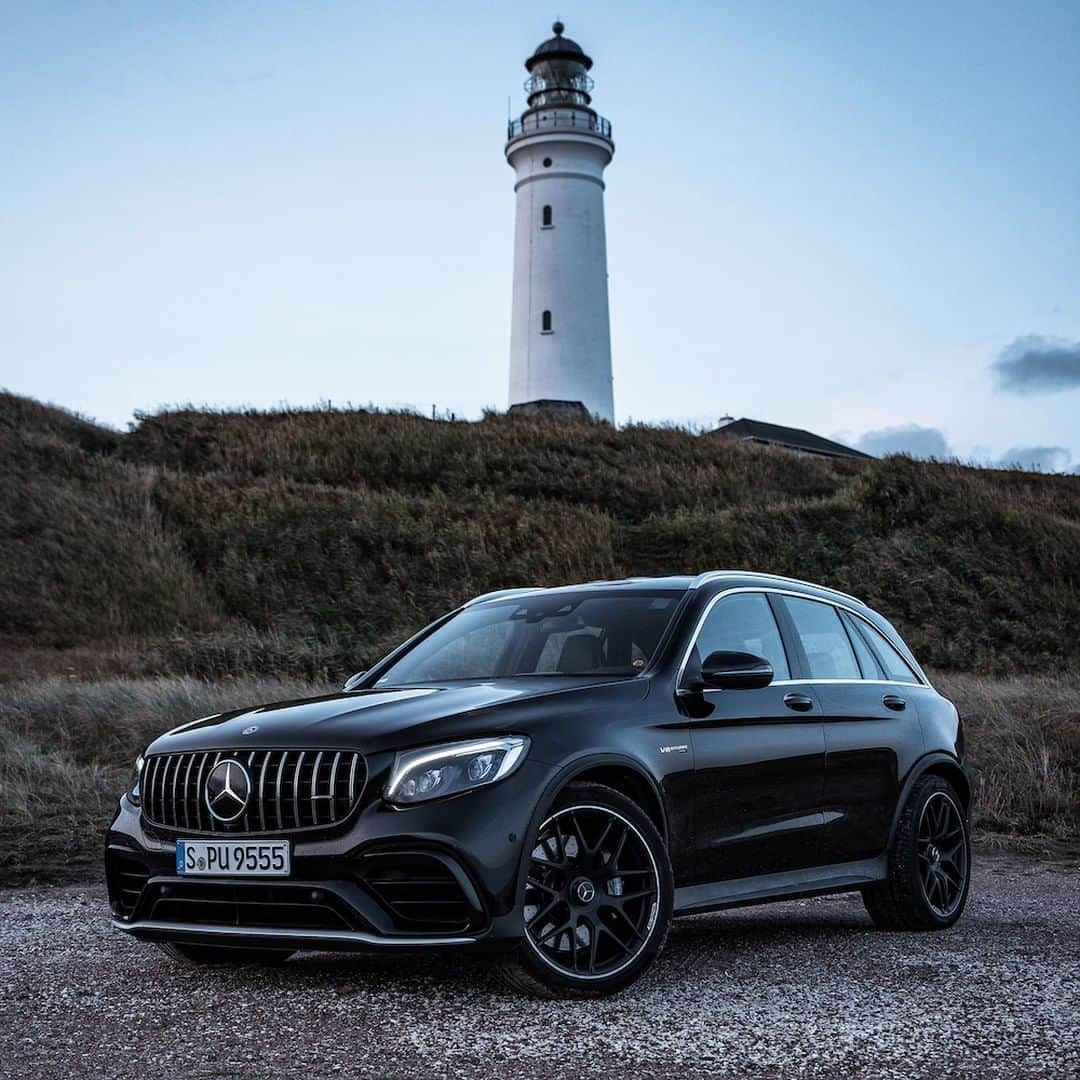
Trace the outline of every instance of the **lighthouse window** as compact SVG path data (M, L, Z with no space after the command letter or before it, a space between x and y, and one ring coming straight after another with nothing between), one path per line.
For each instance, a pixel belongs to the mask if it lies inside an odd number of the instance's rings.
M544 158L542 163L544 168L549 168L553 165L552 158L548 157Z
M553 222L552 219L552 207L549 205L544 205L542 212L542 227L548 228L552 227Z
M552 333L552 314L550 310L544 310L542 313L542 333Z

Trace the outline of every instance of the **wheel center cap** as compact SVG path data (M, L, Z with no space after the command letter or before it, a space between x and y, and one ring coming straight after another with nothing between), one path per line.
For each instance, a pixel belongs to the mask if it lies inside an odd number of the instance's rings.
M928 849L927 853L930 860L935 865L939 863L941 858L940 852L936 845L931 844Z
M596 894L596 890L592 881L586 878L580 878L571 885L570 893L580 904L590 904L594 899Z

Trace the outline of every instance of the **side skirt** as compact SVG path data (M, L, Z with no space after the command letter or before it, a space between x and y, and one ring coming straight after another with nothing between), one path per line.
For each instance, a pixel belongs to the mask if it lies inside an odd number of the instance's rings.
M878 858L684 887L675 889L674 912L675 917L726 908L750 905L785 899L854 890L873 882L883 880L887 875L887 855Z

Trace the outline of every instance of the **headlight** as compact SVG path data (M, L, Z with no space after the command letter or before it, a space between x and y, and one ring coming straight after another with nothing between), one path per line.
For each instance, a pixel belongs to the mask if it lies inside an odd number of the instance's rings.
M141 791L140 789L141 777L144 765L144 757L140 754L137 758L134 767L132 778L127 792L129 800L136 806L141 805Z
M409 805L470 790L496 782L511 774L525 757L530 742L526 737L514 736L481 739L440 745L399 753L396 757L384 795L387 800L398 805Z

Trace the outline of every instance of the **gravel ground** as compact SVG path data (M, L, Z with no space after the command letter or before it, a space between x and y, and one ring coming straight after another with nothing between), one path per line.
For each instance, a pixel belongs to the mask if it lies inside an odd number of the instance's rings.
M0 945L5 962L0 982L0 1076L207 1077L687 1076L1080 1076L1080 869L984 852L977 862L971 903L957 928L937 935L884 934L873 931L856 896L789 902L676 922L663 956L649 974L621 996L596 1003L542 1002L504 992L479 961L303 955L280 969L190 970L110 929L101 886L0 891Z

